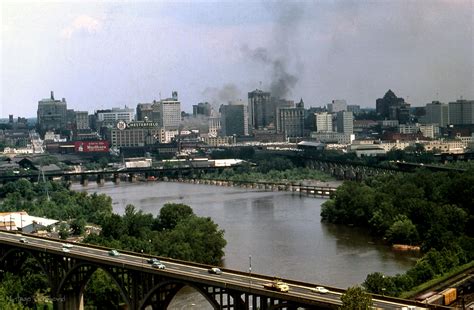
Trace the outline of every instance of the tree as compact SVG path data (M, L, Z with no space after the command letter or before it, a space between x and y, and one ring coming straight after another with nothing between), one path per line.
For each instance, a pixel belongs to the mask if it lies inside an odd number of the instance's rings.
M86 302L86 306L92 306L96 309L118 309L122 297L119 290L115 284L107 273L101 269L99 269L93 273L90 279L85 288L84 294L84 298Z
M381 272L375 272L367 275L366 279L362 285L369 292L377 294L382 294L395 295L395 290L396 292L395 286L391 277L384 276Z
M415 225L404 215L397 217L395 221L390 227L387 232L386 235L387 240L392 243L411 244L417 243L419 238L417 230Z
M189 260L196 262L216 265L220 264L220 261L224 255L223 249L226 244L224 237L224 231L218 229L218 225L213 222L210 218L206 218L194 216L191 216L179 222L173 230L167 234L167 249L164 249L167 256L180 259Z
M81 217L77 217L79 218L75 218L70 224L70 227L73 235L83 235L85 231L85 229L86 221Z
M342 304L341 309L346 310L359 310L370 309L373 305L371 296L366 293L363 288L357 286L349 287L346 291L341 297Z
M189 217L194 214L191 207L184 204L171 203L167 203L161 208L159 218L159 223L161 230L174 229L179 222Z
M70 232L69 227L66 223L61 223L59 227L59 237L64 240L68 238L70 236Z

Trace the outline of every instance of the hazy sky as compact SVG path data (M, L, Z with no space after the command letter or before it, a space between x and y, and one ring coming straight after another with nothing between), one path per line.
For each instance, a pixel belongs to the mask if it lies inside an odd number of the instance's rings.
M416 107L437 99L446 102L460 98L474 99L474 0L360 1L234 1L37 1L1 0L1 85L0 117L15 116L35 116L39 99L49 97L50 90L54 90L56 98L66 97L69 109L93 111L97 109L128 106L135 108L137 103L171 96L173 90L178 91L183 110L192 112L192 105L202 101L211 101L217 104L240 98L247 102L247 92L259 87L297 101L302 96L307 106L322 106L334 99L346 99L348 103L369 107L390 88Z

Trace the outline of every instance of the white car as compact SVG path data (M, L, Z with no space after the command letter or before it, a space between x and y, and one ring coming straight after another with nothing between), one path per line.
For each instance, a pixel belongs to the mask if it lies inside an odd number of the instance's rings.
M62 250L63 252L68 253L71 251L67 248L64 248L63 246Z
M73 247L75 245L67 243L63 243L62 246L64 248L69 249Z
M152 264L152 266L153 268L164 269L166 268L166 266L160 262L156 262Z
M329 290L321 286L318 286L314 288L309 289L311 290L311 291L316 293L325 294L329 292Z

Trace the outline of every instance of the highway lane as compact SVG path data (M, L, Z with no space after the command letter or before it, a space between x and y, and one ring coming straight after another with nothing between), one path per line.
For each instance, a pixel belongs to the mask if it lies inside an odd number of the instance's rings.
M179 279L185 276L192 279L197 282L208 283L212 280L213 285L220 285L224 287L232 285L233 289L237 287L244 292L251 290L262 292L270 292L263 288L263 285L272 281L267 278L262 278L256 274L249 275L249 274L236 273L226 270L220 275L210 274L207 267L189 265L165 259L159 259L167 268L163 270L155 268L146 262L147 256L138 254L133 255L122 253L118 256L110 256L108 250L92 248L81 244L75 244L70 248L68 253L63 251L63 241L30 237L25 235L0 232L0 239L7 240L21 247L33 247L39 250L45 250L66 256L79 255L86 259L98 259L104 261L119 263L126 267L132 267L152 272L167 274L170 276L176 275ZM340 297L343 293L330 291L326 294L321 294L310 291L314 286L290 284L290 291L284 294L300 298L333 304L334 305L341 305ZM407 306L406 304L395 302L374 299L374 306L386 309L400 309ZM20 243L20 238L25 238L29 243Z

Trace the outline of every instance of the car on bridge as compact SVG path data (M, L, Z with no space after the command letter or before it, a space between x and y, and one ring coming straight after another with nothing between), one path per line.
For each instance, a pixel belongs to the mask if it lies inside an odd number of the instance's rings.
M152 266L154 268L160 269L164 269L167 267L164 264L158 261L158 262L153 263Z
M267 289L282 292L288 292L289 290L289 286L288 284L284 282L279 280L275 280L274 282L264 284L263 287Z
M25 238L20 238L19 241L21 243L28 243L28 240Z
M208 272L211 274L215 274L218 275L222 274L222 271L218 268L214 267L209 269L208 268Z
M314 288L309 289L311 290L311 291L316 293L325 294L329 292L329 290L321 286L318 286Z
M118 251L114 249L111 250L107 253L111 256L118 256L120 255Z
M160 260L159 260L156 258L149 258L148 260L147 258L147 263L151 264L160 263L161 263Z
M63 252L68 253L70 252L70 249L68 248L64 248L63 246L62 250Z
M67 243L63 243L62 246L64 248L69 249L73 247L75 245Z

